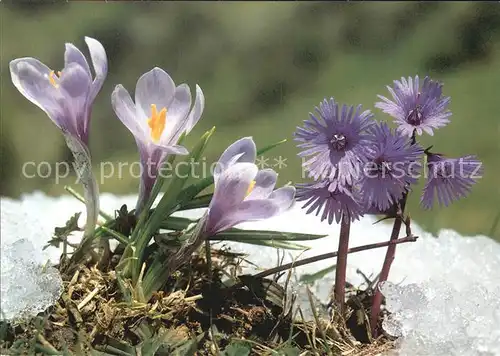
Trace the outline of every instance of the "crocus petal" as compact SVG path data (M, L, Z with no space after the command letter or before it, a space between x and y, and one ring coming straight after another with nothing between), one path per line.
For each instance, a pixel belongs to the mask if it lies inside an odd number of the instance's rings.
M107 59L105 50L101 43L94 39L89 37L85 37L85 41L89 49L90 54L94 70L96 75L94 80L92 84L92 88L89 97L90 103L94 100L97 94L100 90L107 75L108 67Z
M258 199L254 200L243 201L237 208L225 214L215 227L214 232L215 233L223 231L243 222L261 220L273 217L280 212L280 207L273 201L265 199Z
M71 63L63 72L59 81L60 89L64 92L66 99L64 103L68 115L64 119L68 121L68 126L73 125L77 128L77 132L82 135L82 139L87 145L87 140L85 127L85 123L88 118L87 105L88 98L91 82L91 78L89 75L79 64Z
M180 84L175 90L173 99L167 109L165 128L160 139L161 145L172 145L176 144L180 136L185 130L187 122L187 118L191 105L191 95L189 86L185 84Z
M258 171L258 167L254 164L245 162L243 163L238 163L233 165L223 172L219 177L218 183L215 188L214 194L209 207L209 215L207 223L207 230L211 232L221 219L243 201L247 193L249 186L254 179Z
M79 65L88 73L89 77L91 76L90 68L86 59L82 52L76 47L72 44L70 43L66 43L65 46L65 52L64 56L65 64L65 68L69 66L70 64L75 63Z
M146 125L146 121L138 119L136 115L136 108L127 90L121 85L117 85L114 90L111 96L112 100L112 106L116 114L120 120L129 130L136 138L142 140L146 140L147 131Z
M139 79L136 85L135 96L135 101L138 112L140 114L145 118L151 117L151 105L155 104L158 111L169 107L173 100L176 89L174 81L171 78L165 71L156 67L150 71L142 75Z
M186 134L189 134L190 132L199 120L204 110L205 102L205 98L203 92L200 87L196 84L196 97L194 105L189 115L186 127Z
M296 191L295 187L291 186L286 186L281 188L280 188L271 193L268 199L279 207L279 214L289 209L292 204L293 204Z
M252 138L253 137L246 137L236 141L225 150L219 159L217 164L214 170L214 176L217 181L217 176L220 174L232 164L239 162L248 162L252 163L255 162L256 156L256 146ZM239 157L235 160L232 159L239 154Z
M70 128L65 127L64 119L64 113L59 102L62 97L61 92L54 86L50 82L49 77L51 70L41 62L33 58L19 58L10 62L10 68L11 78L14 85L27 99L44 111L59 128L66 128L69 132Z
M278 174L274 170L270 169L263 169L258 172L255 179L255 185L253 189L246 199L246 200L257 199L265 199L269 197L273 190L275 186Z
M229 207L235 206L243 201L247 193L249 186L256 176L259 168L253 163L241 162L243 163L236 163L223 172L220 176L218 182L218 186L214 193L212 201L214 205L216 204L220 206Z

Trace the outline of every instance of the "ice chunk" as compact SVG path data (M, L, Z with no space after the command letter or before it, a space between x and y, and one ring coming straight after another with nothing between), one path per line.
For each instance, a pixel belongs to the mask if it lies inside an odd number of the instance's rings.
M2 246L1 273L1 303L2 319L21 319L36 315L55 303L61 295L63 289L62 280L58 270L51 266L44 264L39 252L29 240L23 238L12 243Z
M389 302L388 308L392 313L383 321L383 328L389 334L395 336L401 336L399 340L399 355L500 355L500 288L490 291L474 281L469 281L469 288L465 290L458 290L445 280L437 278L418 285L396 286L389 282L382 284L381 291Z

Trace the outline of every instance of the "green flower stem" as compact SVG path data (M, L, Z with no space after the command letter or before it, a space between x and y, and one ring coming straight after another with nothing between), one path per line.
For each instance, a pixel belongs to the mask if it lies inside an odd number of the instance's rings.
M149 300L154 292L161 290L168 279L181 265L189 260L193 253L197 251L207 239L207 237L203 231L207 216L205 214L199 221L190 234L188 239L182 247L171 256L157 256L151 266L148 270L143 281L143 288L145 300Z
M70 186L66 186L63 188L67 191L76 198L76 199L85 204L85 199L77 192L71 187ZM99 210L99 215L101 215L106 221L113 220L113 217L106 213L101 210Z
M144 251L154 233L158 230L166 216L169 216L178 209L183 200L181 194L184 186L189 176L190 165L189 164L182 167L182 171L171 179L168 189L147 221L144 225L144 229L140 230L136 240L133 242L135 249L135 255L138 259L132 260L132 278L134 285L137 281L140 267L144 261ZM216 128L214 127L205 133L186 160L188 162L198 162Z
M137 234L132 235L133 242L138 235L138 234L143 228L147 220L150 215L150 210L153 204L165 183L165 178L161 176L158 176L153 186L150 196L143 209L139 216L139 219L136 226ZM174 162L176 157L175 155L171 155L168 159L166 163L164 163L167 167L171 166ZM181 145L185 137L184 132L179 139L178 144Z

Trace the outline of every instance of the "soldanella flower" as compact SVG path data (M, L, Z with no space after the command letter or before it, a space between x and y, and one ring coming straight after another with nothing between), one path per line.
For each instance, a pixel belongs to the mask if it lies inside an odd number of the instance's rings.
M475 156L466 156L459 158L446 158L440 154L427 153L427 165L428 169L426 182L421 199L421 204L424 208L429 209L433 206L435 196L436 196L440 206L447 206L454 201L466 196L471 190L472 185L476 183L483 173L482 164Z
M189 86L185 84L176 85L168 73L156 67L144 74L138 79L135 90L135 103L126 89L121 85L117 85L112 94L112 106L117 116L133 135L136 141L139 150L142 169L139 198L137 205L137 211L141 208L144 202L148 199L160 168L169 154L185 155L189 153L186 148L178 145L178 140L183 133L188 134L201 117L204 109L204 96L200 87L196 84L196 97L193 107L191 92Z
M93 175L90 154L88 147L90 120L92 105L105 80L107 73L107 58L103 46L95 39L85 37L85 41L88 46L95 74L94 79L87 60L80 50L72 44L67 43L64 56L64 68L60 70L54 70L34 58L28 57L16 59L10 62L10 71L13 84L26 98L45 112L58 128L62 130L67 144L75 159L75 169L79 179L83 185L87 211L86 236L91 236L96 222L99 209L99 200L98 185Z
M243 222L267 219L286 211L293 203L296 189L292 186L287 186L274 190L278 174L271 169L260 170L254 163L256 156L256 148L252 138L246 137L237 141L227 148L220 158L214 172L214 193L208 209L203 229L203 235L207 237L215 235Z
M358 220L363 214L363 207L357 191L340 184L334 180L325 179L318 182L303 184L297 184L297 192L296 201L306 201L302 208L307 209L306 214L315 213L317 217L321 212L321 221L328 220L328 224L332 224L334 220L338 223L342 220L342 215L347 214L351 221Z
M371 143L366 149L368 161L364 166L364 170L360 182L361 190L364 196L364 200L366 207L374 207L382 211L387 210L402 197L404 192L408 189L409 185L414 184L418 179L419 173L421 166L420 160L424 151L418 144L411 144L409 138L399 130L394 131L389 128L385 122L375 125L372 129Z
M336 179L342 184L352 185L359 171L360 164L365 158L364 146L368 137L366 131L374 122L370 111L361 112L361 106L356 107L343 105L341 109L332 97L330 100L324 100L316 110L319 118L310 112L310 119L304 121L303 127L298 127L295 133L295 140L301 143L297 146L304 150L299 153L299 157L310 157L304 162L304 166L309 172L309 176L317 180L321 178Z
M430 135L433 135L433 129L437 129L444 126L448 123L451 113L447 108L450 101L450 97L443 97L442 92L442 84L425 77L421 88L419 77L415 75L415 78L408 77L408 79L402 78L400 82L395 79L393 88L387 87L394 101L392 101L383 96L377 96L384 101L375 103L375 107L382 109L383 111L393 117L404 133L409 136L413 136L414 130L419 136L424 131Z
M55 124L66 134L79 138L84 145L88 147L89 123L93 101L100 90L107 75L107 58L103 46L95 39L85 37L85 41L89 49L94 70L96 75L92 79L92 74L87 60L81 51L72 44L67 43L64 56L64 68L60 70L54 70L34 58L28 57L16 59L10 62L10 71L13 84L27 99L44 111Z

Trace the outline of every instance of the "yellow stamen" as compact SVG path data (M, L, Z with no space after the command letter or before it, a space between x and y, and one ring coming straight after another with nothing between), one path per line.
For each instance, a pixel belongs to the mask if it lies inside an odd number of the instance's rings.
M148 120L148 124L151 129L151 137L154 142L158 142L164 130L165 126L167 109L163 107L159 113L155 104L151 104L151 112L152 112L151 116Z
M254 179L250 184L248 188L246 193L245 198L249 196L253 190L255 186L256 182Z
M59 79L61 75L61 71L57 71L57 75L53 69L49 74L49 82L56 88L60 87L58 86L60 85L56 82L56 78Z

